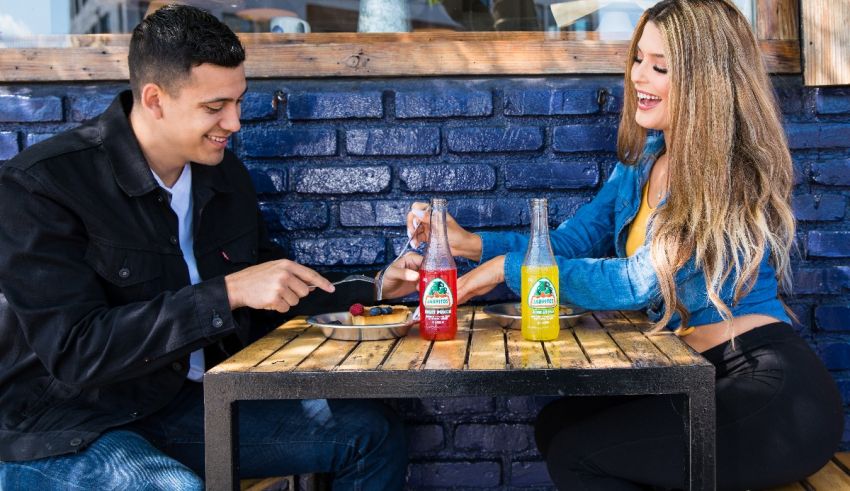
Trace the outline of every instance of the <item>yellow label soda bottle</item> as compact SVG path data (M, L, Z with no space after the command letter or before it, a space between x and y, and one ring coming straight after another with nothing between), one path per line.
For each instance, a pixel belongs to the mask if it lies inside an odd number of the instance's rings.
M559 322L560 307L559 296L559 281L558 268L550 245L548 226L548 207L546 199L532 199L530 204L532 213L531 234L521 271L521 299L522 335L525 340L540 341L552 340L558 337L560 327Z

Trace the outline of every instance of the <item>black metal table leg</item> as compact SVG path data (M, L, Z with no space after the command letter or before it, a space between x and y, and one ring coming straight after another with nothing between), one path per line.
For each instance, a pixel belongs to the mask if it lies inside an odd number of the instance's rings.
M712 491L716 489L715 468L715 437L716 427L714 369L702 371L704 381L693 385L694 389L687 394L686 409L684 416L686 439L689 449L688 477L689 481L689 489L693 491L699 490Z
M206 377L204 384L205 438L205 481L207 490L238 490L239 481L238 476L239 461L238 444L238 405L234 399L223 391L217 390L217 385L210 377Z

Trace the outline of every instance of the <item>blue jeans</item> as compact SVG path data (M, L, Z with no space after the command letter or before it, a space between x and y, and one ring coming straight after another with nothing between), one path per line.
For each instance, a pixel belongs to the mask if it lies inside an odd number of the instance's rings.
M317 472L334 474L333 490L400 490L404 484L407 461L406 437L401 421L393 412L378 402L342 400L247 401L239 404L240 477L264 477ZM188 382L175 401L161 411L134 424L108 431L80 453L30 461L0 463L0 491L25 490L202 490L204 470L204 438L202 385Z

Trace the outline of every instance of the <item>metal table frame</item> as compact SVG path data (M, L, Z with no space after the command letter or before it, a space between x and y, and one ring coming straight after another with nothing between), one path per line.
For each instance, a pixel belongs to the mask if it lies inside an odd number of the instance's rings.
M703 364L664 367L592 369L454 370L301 372L235 373L222 372L206 374L204 382L206 455L206 481L209 490L225 490L238 489L238 401L247 400L332 398L399 398L538 395L619 395L684 394L683 422L688 441L688 477L690 490L713 490L715 486L715 368L707 361Z

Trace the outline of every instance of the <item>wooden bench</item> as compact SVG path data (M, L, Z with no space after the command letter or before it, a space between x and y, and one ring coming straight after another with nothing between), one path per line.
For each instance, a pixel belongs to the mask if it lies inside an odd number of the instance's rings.
M789 484L784 486L773 488L768 491L850 491L850 452L836 453L833 458L818 472L799 482Z

